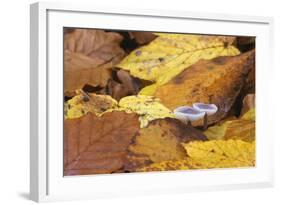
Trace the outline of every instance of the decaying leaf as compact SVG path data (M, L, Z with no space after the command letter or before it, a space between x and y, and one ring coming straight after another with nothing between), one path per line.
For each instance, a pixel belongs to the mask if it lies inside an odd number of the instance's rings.
M150 159L148 155L142 154L138 154L128 151L126 157L124 165L124 171L129 172L133 172L142 167L148 166L153 163L151 159Z
M195 103L199 102L204 103L210 103L214 104L218 107L218 111L213 115L208 117L208 125L217 122L226 116L226 115L234 103L236 98L241 90L250 68L253 64L255 57L255 52L251 51L234 57L219 57L209 61L205 60L201 60L184 71L173 79L167 84L159 86L156 91L155 96L160 99L165 106L172 110L180 106L190 105L191 107ZM192 123L196 126L204 124L202 121L198 122L196 121Z
M99 95L92 93L86 93L81 90L78 90L76 96L66 102L64 106L65 116L66 119L71 119L80 117L88 113L89 112L94 113L98 116L99 116L107 110L109 109L113 109L117 108L118 104L118 102L109 96L107 95Z
M133 144L128 148L132 153L140 155L147 155L152 162L159 162L167 160L173 160L182 159L186 157L186 153L181 144L181 143L186 142L197 140L206 140L206 137L201 132L190 126L186 126L179 121L175 119L170 118L161 119L155 120L149 123L148 127L142 128L136 136Z
M159 163L154 163L148 166L138 169L138 171L155 171L178 170L200 169L223 168L246 167L251 167L255 166L255 141L250 143L239 140L213 140L203 142L197 141L188 143L184 145L188 156L185 159L177 160L164 161Z
M136 95L138 96L130 96L122 98L119 102L119 106L122 111L123 108L127 112L133 112L138 114L141 125L141 127L146 127L150 121L156 119L169 117L173 119L174 115L170 110L160 103L159 99L156 98L152 96Z
M108 94L112 96L115 99L119 101L122 98L129 95L135 95L139 92L140 86L140 82L129 74L127 71L122 70L118 70L117 72L116 70L116 77L118 78L118 82L114 80L113 79L109 80L107 88L108 92Z
M64 92L69 92L77 90L75 89L80 89L86 84L93 86L100 86L104 87L107 83L108 79L112 78L111 77L111 68L121 60L125 54L119 45L122 40L122 36L120 34L112 32L107 32L100 30L76 29L72 32L64 34Z
M96 62L90 58L84 55L79 53L75 53L65 50L64 53L64 92L70 92L83 88L84 85L87 84L94 86L99 86L104 87L107 83L111 76L111 72L110 68L112 67L112 63L97 66Z
M241 115L241 119L246 120L255 120L255 116L256 110L257 109L253 108L251 109L242 116Z
M92 93L86 93L79 89L76 96L66 102L64 106L65 114L65 118L69 119L81 117L82 116L89 112L94 113L98 116L100 116L105 113L115 111L124 111L128 113L137 113L139 117L140 127L146 127L151 120L169 117L174 119L174 114L167 108L160 103L159 99L152 96L140 96L142 95L124 97L118 102L109 95L99 95Z
M73 32L65 34L64 39L64 49L72 52L79 53L85 55L89 57L96 62L96 66L106 63L110 61L114 64L118 63L122 58L124 56L124 52L119 45L123 39L121 35L115 32L106 32L102 30L90 29L75 29Z
M197 163L201 165L202 167L207 168L220 168L243 167L248 167L255 166L255 141L251 142L246 142L239 140L210 140L212 141L198 142L193 142L184 144L187 154L192 161Z
M201 164L196 164L198 163L194 162L188 158L183 158L185 159L176 160L172 160L164 161L157 163L153 163L149 165L138 168L137 171L141 172L160 171L174 171L181 170L200 169L204 169Z
M125 70L129 70L132 75L141 79L157 82L157 85L165 84L175 76L196 62L200 59L211 59L220 56L229 56L238 55L239 51L235 47L231 45L236 38L232 37L210 36L182 34L155 34L159 36L148 45L139 48L132 52L120 62L117 66ZM157 87L153 84L152 87L146 88L141 94L153 95L153 88Z
M131 76L127 71L122 70L118 70L117 72L117 76L118 78L124 86L125 87L128 89L128 94L132 95L136 95L137 94L139 90L139 86L140 86L138 81Z
M225 121L223 124L210 127L204 132L208 139L213 140L220 140L235 139L239 139L241 140L250 142L255 140L255 109L251 109L246 113L240 119Z
M139 129L139 125L138 116L135 114L127 114L129 113L114 111L116 112L107 113L100 117L98 117L91 113L85 115L80 118L72 119L68 119L64 121L64 175L80 175L102 173L111 173L120 170L124 165L126 155L126 151L133 138Z
M255 108L255 94L249 94L245 96L243 100L243 104L242 108L241 113L240 115L242 116L243 115L250 110L254 108Z
M255 165L255 38L248 38L202 35L157 33L145 32L107 32L103 30L87 29L65 29L64 34L64 92L66 101L64 105L65 116L64 123L64 175L82 175L104 173L122 173L127 172L202 169L218 168L251 167ZM210 127L202 133L197 126L203 126L203 119L192 122L193 127L176 119L172 111L180 106L191 106L195 103L202 103L215 104L219 109L214 115L209 115L206 121ZM124 49L130 53L126 58Z
M139 31L135 32L129 32L130 37L135 40L138 44L142 45L146 44L150 42L156 38L156 35L150 32L144 32Z

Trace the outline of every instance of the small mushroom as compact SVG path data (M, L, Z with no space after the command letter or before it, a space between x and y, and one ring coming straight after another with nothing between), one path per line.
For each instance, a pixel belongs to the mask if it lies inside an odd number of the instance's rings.
M204 122L203 129L206 130L208 125L208 116L210 116L214 114L218 111L218 107L214 104L197 103L194 103L193 106L194 109L198 111L206 113L204 115Z
M198 111L198 110L192 107L188 106L182 106L177 108L174 111L174 113L177 119L178 119L184 123L188 124L186 125L191 125L191 122L200 119L204 118L205 112Z

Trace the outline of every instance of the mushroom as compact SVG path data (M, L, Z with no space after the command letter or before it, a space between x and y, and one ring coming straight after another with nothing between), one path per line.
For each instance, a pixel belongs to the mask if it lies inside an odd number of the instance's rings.
M193 106L194 109L200 112L204 112L205 113L204 116L204 120L203 129L206 130L208 125L208 116L210 116L216 113L218 109L218 107L214 104L197 103L194 103Z
M177 107L174 111L174 113L177 119L178 119L184 123L188 124L186 125L191 125L191 122L200 119L204 118L205 112L200 111L194 108L195 107L185 106L180 106L182 107Z

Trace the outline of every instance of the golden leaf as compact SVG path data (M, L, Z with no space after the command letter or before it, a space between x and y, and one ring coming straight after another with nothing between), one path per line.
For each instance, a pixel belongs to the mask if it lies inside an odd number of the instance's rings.
M118 105L117 101L107 95L101 95L86 93L81 90L76 92L78 94L71 99L67 101L64 105L65 118L68 119L78 118L88 113L89 112L94 113L99 116L107 110L116 108Z
M155 120L149 123L148 127L141 129L135 139L135 142L129 148L130 151L136 154L140 155L146 155L154 162L160 162L166 160L171 160L182 159L186 157L186 153L181 144L183 142L187 142L195 140L206 140L206 138L201 132L190 126L185 125L179 121L175 119L170 118L161 119Z
M165 84L175 76L196 62L201 59L211 59L220 56L232 56L237 55L240 53L232 44L235 38L233 37L212 36L183 34L163 34L157 33L158 37L149 44L149 45L139 48L132 52L117 65L117 67L130 71L131 75L143 79L155 82L159 85ZM153 92L142 92L141 94L153 95Z
M150 165L140 168L136 171L155 171L178 170L200 169L223 168L251 167L255 166L255 141L250 143L239 140L213 140L211 141L197 141L184 144L188 157L179 160L175 160L163 161L159 163L154 163Z
M253 108L251 109L244 114L241 118L241 119L246 120L255 120L255 112L256 112L255 108Z
M150 121L156 119L169 117L174 118L173 114L170 110L160 103L159 99L156 98L152 96L137 95L139 96L130 96L122 98L119 102L119 106L121 110L123 109L127 111L128 112L134 112L140 115L139 119L141 123L141 127L146 127Z
M208 124L212 124L222 119L228 112L234 103L236 98L241 90L245 79L251 67L254 66L255 52L251 51L235 57L219 57L209 61L205 60L201 60L174 78L167 84L159 86L155 92L155 96L160 99L165 106L172 110L180 106L191 105L198 102L215 104L218 108L218 111L213 115L208 118ZM204 122L193 122L194 126L202 125Z
M220 125L213 126L208 128L204 133L207 137L208 139L212 140L225 139L223 140L232 139L239 139L241 140L250 142L255 140L255 109L251 109L241 117L241 119L227 121Z
M198 142L192 142L184 144L187 154L192 161L200 164L204 168L221 168L244 167L248 167L255 166L255 141L251 142L245 142L241 140L210 140L212 141Z
M82 90L78 90L76 96L66 102L64 106L65 114L65 118L69 118L69 119L81 117L82 116L89 112L95 113L96 115L100 116L107 112L118 111L124 111L128 113L136 113L139 115L140 127L142 128L147 126L149 122L155 119L159 119L168 117L173 118L175 117L173 113L170 110L160 103L159 99L152 96L144 96L140 95L136 96L128 96L123 98L118 102L110 96L106 95L100 95L88 93L83 92Z
M185 159L175 160L164 161L157 163L153 163L149 165L139 168L135 171L145 172L156 171L172 171L183 170L198 169L202 168L200 164L197 164L188 158L183 158Z

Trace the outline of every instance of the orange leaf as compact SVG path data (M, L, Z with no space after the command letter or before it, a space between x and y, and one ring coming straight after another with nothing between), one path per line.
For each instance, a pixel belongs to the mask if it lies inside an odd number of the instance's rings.
M163 104L170 109L174 109L180 106L188 105L192 106L193 103L201 102L202 103L211 103L218 106L218 112L208 118L208 123L211 124L221 120L228 112L234 103L244 84L245 79L250 69L254 64L255 52L251 51L241 55L232 57L221 57L211 60L201 60L192 66L185 70L180 74L174 78L167 84L159 86L156 90L155 96L160 99ZM194 122L195 126L204 124L201 122Z

